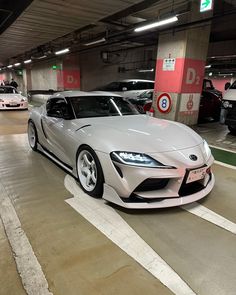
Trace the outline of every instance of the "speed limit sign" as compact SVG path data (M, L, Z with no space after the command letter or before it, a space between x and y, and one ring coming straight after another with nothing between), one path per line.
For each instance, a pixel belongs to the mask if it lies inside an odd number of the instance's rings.
M158 97L157 102L157 106L158 110L162 113L169 113L171 109L171 104L172 104L170 95L166 93L163 93Z

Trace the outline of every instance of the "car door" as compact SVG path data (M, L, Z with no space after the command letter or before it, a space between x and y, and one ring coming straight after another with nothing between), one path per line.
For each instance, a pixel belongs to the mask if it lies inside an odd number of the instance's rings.
M72 162L70 154L67 151L67 147L70 143L71 135L70 137L71 124L71 120L65 119L67 113L69 116L69 109L68 111L69 106L64 98L51 98L47 103L46 109L46 113L42 117L42 127L44 135L47 141L47 149L52 153L61 161L66 164L71 166Z

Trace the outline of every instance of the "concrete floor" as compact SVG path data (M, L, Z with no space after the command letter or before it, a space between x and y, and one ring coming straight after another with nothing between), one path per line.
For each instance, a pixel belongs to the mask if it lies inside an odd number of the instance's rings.
M0 112L0 119L1 124L0 133L0 184L4 187L14 206L19 219L45 275L51 292L55 295L82 295L157 294L164 295L173 293L149 272L123 251L96 228L85 218L68 205L65 200L72 197L64 185L65 172L41 154L31 151L27 143L26 128L28 113L24 112ZM180 208L142 211L127 211L114 206L115 212L125 220L139 235L144 241L152 247L191 288L197 295L236 295L236 235L217 226ZM214 164L214 171L216 178L216 184L211 194L199 203L236 224L236 170ZM17 271L11 248L1 222L0 223L0 295L17 295L26 294Z

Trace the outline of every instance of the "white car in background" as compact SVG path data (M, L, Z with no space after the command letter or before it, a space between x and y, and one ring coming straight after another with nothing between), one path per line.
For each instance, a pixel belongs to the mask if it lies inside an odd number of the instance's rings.
M34 150L39 150L52 159L77 178L83 190L89 195L95 197L102 197L106 200L128 208L156 208L178 206L196 201L207 195L212 189L215 181L211 168L214 159L206 142L190 128L180 123L159 119L140 114L132 104L120 96L111 93L71 91L66 91L52 95L44 105L32 109L28 123L28 137L30 146Z
M108 84L104 86L98 87L94 90L101 91L106 91L118 94L128 99L137 99L139 95L143 93L146 90L153 90L154 88L155 81L151 80L131 79L127 79L125 80L115 81Z
M0 110L7 110L24 109L28 109L28 102L27 98L21 95L14 87L10 86L0 86Z

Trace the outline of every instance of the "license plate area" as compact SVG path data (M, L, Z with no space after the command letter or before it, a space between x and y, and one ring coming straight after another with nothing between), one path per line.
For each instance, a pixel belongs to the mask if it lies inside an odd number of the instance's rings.
M188 176L187 174L186 184L201 180L205 178L206 174L207 167L205 166L203 167L202 167L194 169L188 170Z

